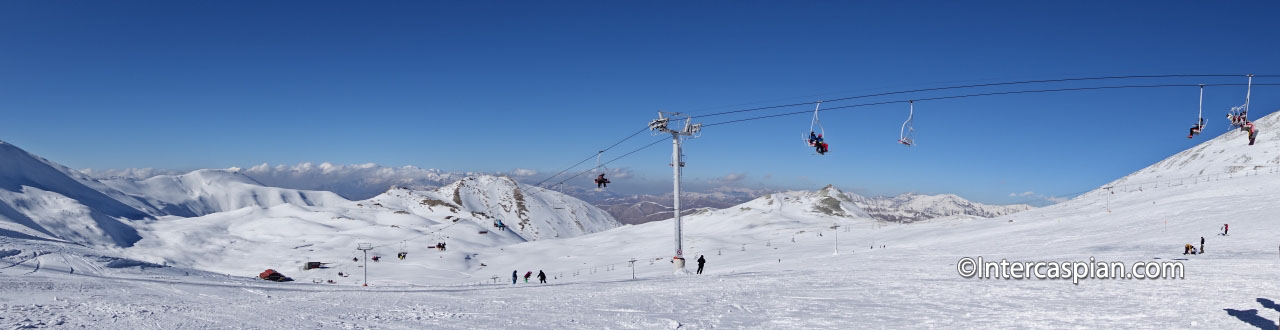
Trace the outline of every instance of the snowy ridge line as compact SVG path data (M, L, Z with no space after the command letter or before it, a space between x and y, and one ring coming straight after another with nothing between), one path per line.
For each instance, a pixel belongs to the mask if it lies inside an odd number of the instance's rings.
M1200 180L1205 182L1221 180L1221 175L1229 175L1228 179L1234 178L1235 172L1224 171L1224 172L1179 178L1173 178L1164 180L1143 182L1139 183L1126 183L1122 184L1105 186L1094 189L1094 190L1103 189L1113 189L1119 187L1139 186L1140 187L1150 184L1154 186L1150 189L1158 189L1160 183L1166 183L1176 181L1214 177L1217 178L1210 180ZM1252 170L1253 174L1249 174L1250 170L1237 171L1243 172L1242 177L1264 175L1277 174L1275 165L1256 165L1246 164L1241 166L1266 167L1271 167L1267 173L1261 173L1256 169ZM1180 183L1178 186L1185 185ZM1122 192L1128 192L1127 189ZM1167 185L1166 187L1171 187Z

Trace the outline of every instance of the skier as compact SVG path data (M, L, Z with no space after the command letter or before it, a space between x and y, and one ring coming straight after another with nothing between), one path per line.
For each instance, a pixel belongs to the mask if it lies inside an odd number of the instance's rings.
M512 277L512 285L517 284L518 274L518 270L513 270Z
M1228 234L1229 229L1229 225L1228 224L1224 224L1223 229L1223 236L1227 236Z
M546 278L546 274L541 270L540 270L537 276L540 282L540 283L544 284L547 283Z
M1194 135L1197 135L1201 133L1204 126L1204 119L1200 118L1199 122L1191 128L1189 134L1186 138L1193 138Z
M597 184L597 188L600 189L607 188L607 184L611 182L606 178L604 173L602 173L598 175L598 177L593 181Z
M697 270L697 274L701 274L703 271L704 265L706 261L704 256L702 255L701 254L697 260L698 266Z
M811 131L811 132L808 139L808 144L811 146L816 146L817 144L818 138L815 132Z
M380 258L380 256L375 256L370 259L376 262L379 262Z
M818 134L814 141L814 145L816 150L819 154L824 154L828 151L827 144L824 140L822 134Z
M1204 237L1201 237L1200 249L1200 253L1203 254L1204 252L1204 245L1205 241Z
M1255 126L1253 122L1245 122L1241 127L1241 129L1249 133L1248 137L1249 139L1249 145L1254 145L1256 137L1258 131Z
M1190 244L1185 244L1184 249L1184 255L1191 254L1193 254L1191 249L1195 248Z
M527 283L532 275L532 273L533 272L529 271L524 275L524 282Z

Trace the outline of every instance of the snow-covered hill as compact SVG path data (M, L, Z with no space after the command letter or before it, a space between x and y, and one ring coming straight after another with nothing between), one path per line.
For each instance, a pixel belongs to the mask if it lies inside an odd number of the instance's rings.
M101 181L115 189L160 206L162 214L186 217L198 216L250 207L260 207L267 208L284 204L291 204L301 206L318 206L343 204L349 202L332 192L322 191L309 191L269 187L265 186L237 171L231 170L199 170L179 175L160 175L144 180L121 178Z
M528 240L573 237L615 228L620 225L612 216L600 209L575 198L546 189L518 183L511 178L491 176L469 177L431 191L410 191L406 189L395 189L371 199L370 202L379 202L385 205L400 205L412 209L424 207L431 211L438 211L439 207L451 210L468 210L466 214L453 212L454 216L466 216L491 222L501 220L515 233Z
M620 196L595 200L589 200L595 205L607 211L622 223L629 224L638 224L668 219L672 217L673 207L673 199L671 193L659 195L640 194L634 195ZM750 192L715 192L709 193L683 192L681 201L682 209L682 214L687 214L709 210L728 208L751 200L767 193L763 191L752 191Z
M1238 129L1229 131L1140 170L1114 181L1090 193L1100 193L1107 189L1118 190L1132 190L1169 185L1193 184L1200 181L1222 178L1236 177L1273 169L1280 165L1280 150L1275 150L1270 146L1280 144L1280 135L1274 134L1280 127L1280 117L1273 113L1253 121L1259 132L1254 146L1249 146L1247 133ZM1222 126L1206 127L1205 133L1195 139L1202 139L1221 129Z
M849 198L872 217L881 220L899 222L912 222L956 215L965 215L992 218L1032 209L1032 206L1023 204L1003 205L989 205L973 202L952 194L926 195L907 193L892 197L864 197L849 193Z
M211 205L230 210L196 217L149 222L140 226L143 239L125 252L130 257L158 264L168 264L224 273L246 273L267 268L293 269L308 261L332 263L347 273L353 272L351 258L361 257L354 248L359 243L370 243L376 247L371 254L389 260L404 251L411 257L397 265L404 268L391 277L409 284L421 281L425 277L443 277L484 268L479 261L472 262L472 254L481 249L496 248L529 241L573 237L615 228L620 225L605 212L587 203L553 191L516 183L509 178L489 176L470 177L434 190L418 191L405 188L395 188L367 200L349 202L328 193L304 192L257 186L232 173L199 171L190 176L203 179L218 178L215 184L189 177L150 183L160 186L178 182L196 182L195 189L181 184L179 191L202 191L211 187L240 193L216 195L224 199L192 199L219 201ZM502 232L493 225L501 219L510 229ZM446 243L447 251L435 250L436 243ZM441 264L434 261L441 258L452 261Z
M138 233L126 222L131 220L148 218L161 212L148 203L115 190L79 172L31 154L13 145L0 141L0 235L19 235L61 240L82 244L98 246L130 246L139 239Z

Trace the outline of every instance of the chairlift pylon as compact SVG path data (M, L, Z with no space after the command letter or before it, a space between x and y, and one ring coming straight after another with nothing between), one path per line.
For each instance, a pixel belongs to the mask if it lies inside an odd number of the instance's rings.
M913 137L914 133L914 128L912 127L912 123L914 112L914 101L909 99L909 115L906 121L902 125L900 131L900 138L897 142L909 147L915 144Z

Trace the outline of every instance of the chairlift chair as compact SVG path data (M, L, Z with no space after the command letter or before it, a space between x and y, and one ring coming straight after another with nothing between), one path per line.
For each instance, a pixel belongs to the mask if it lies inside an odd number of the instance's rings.
M1199 109L1198 120L1191 129L1187 138L1192 138L1196 135L1199 135L1202 131L1206 124L1206 120L1203 116L1203 96L1204 84L1199 84Z
M912 123L914 112L914 101L909 99L909 115L907 119L901 126L899 143L909 147L915 144L913 137L914 135L914 130Z
M1245 103L1239 106L1232 107L1228 113L1228 117L1230 124L1229 130L1239 128L1244 129L1247 123L1249 123L1248 116L1251 94L1252 79L1253 75L1247 75L1248 79Z
M829 152L826 145L826 138L825 131L819 119L818 114L822 101L818 101L815 106L814 114L811 120L811 125L808 135L802 134L802 140L804 140L807 146L814 148L819 155L823 155L827 152ZM821 147L818 143L824 144ZM815 130L815 125L817 129Z

